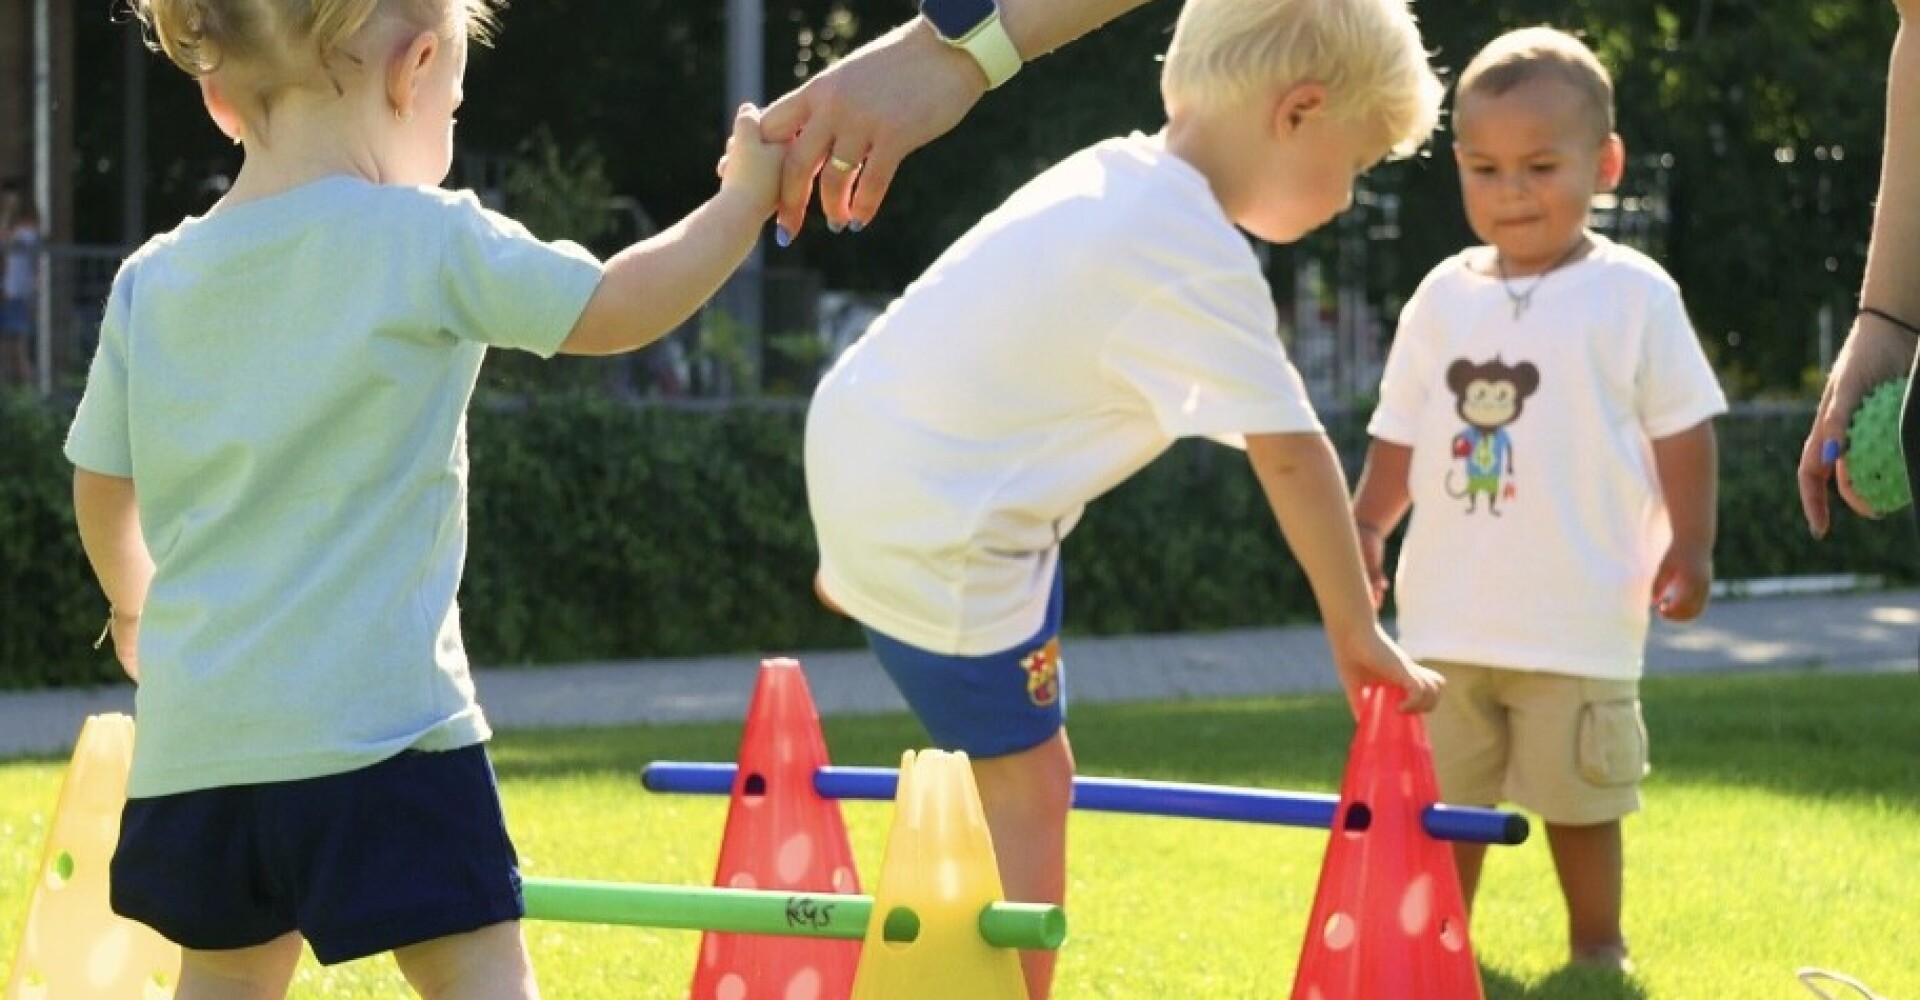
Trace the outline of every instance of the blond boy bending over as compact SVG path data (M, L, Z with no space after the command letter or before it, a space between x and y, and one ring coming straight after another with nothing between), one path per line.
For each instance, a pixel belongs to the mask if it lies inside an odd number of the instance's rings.
M1371 604L1337 458L1278 339L1274 300L1243 230L1274 243L1295 241L1348 207L1355 178L1389 154L1416 148L1432 131L1442 93L1405 0L1189 0L1176 26L1162 81L1169 122L1159 134L1116 137L1075 154L1026 185L952 246L833 368L814 397L806 434L806 479L821 552L821 594L863 624L874 651L938 745L970 753L1010 898L1054 902L1064 899L1067 819L1074 763L1063 727L1066 697L1058 647L1062 605L1061 544L1087 505L1185 437L1241 438L1283 534L1311 582L1343 685L1378 680L1404 688L1403 708L1424 711L1438 698L1437 676L1412 663L1382 632ZM1030 997L1049 996L1053 956L1026 956Z

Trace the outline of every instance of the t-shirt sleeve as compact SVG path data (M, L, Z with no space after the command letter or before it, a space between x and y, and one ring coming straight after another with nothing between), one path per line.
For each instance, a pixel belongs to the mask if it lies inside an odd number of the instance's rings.
M520 349L551 357L571 331L600 280L602 265L592 254L572 241L541 242L517 221L482 207L469 192L451 200L444 217L441 266L442 318L446 329L455 337L495 346Z
M1143 396L1163 430L1171 437L1212 437L1232 442L1240 434L1320 431L1321 426L1301 379L1278 339L1277 318L1268 289L1257 277L1227 276L1191 279L1161 289L1130 312L1109 337L1101 359L1105 371Z
M115 278L99 330L99 340L82 396L64 446L64 454L74 465L99 474L129 478L133 475L128 411L128 301L133 280L131 267L123 267Z
M1416 443L1419 419L1432 389L1429 374L1433 368L1428 359L1430 338L1424 335L1427 311L1425 298L1418 290L1403 308L1382 374L1378 402L1368 425L1369 436L1388 442L1411 447Z
M1639 420L1648 437L1655 440L1684 431L1728 409L1727 401L1687 316L1678 291L1658 297L1649 307L1649 323L1636 376Z

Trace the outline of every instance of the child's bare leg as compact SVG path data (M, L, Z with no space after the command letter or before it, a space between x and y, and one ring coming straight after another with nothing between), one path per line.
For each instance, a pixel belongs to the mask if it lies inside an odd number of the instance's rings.
M425 1000L537 1000L539 994L519 921L506 921L466 933L448 936L397 950L393 953L404 977Z
M1463 842L1455 842L1453 846L1454 858L1465 905L1470 916L1483 868L1487 845Z
M1621 925L1623 889L1623 854L1621 822L1617 821L1587 826L1546 825L1549 844L1568 909L1571 957L1574 961L1620 967L1625 963L1627 949Z
M1074 761L1064 729L1037 747L1015 754L972 762L986 820L993 838L1005 894L1010 901L1063 904L1066 885L1066 826L1071 804ZM1048 1000L1057 955L1050 950L1024 951L1022 958L1029 1000Z
M304 941L297 933L288 933L266 944L249 948L213 951L183 949L177 1000L280 1000L285 996L300 957Z

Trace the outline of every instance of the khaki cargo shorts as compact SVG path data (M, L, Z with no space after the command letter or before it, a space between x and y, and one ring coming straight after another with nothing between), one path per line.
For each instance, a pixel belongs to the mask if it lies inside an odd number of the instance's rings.
M1583 826L1614 821L1641 808L1639 785L1648 770L1648 739L1641 713L1637 681L1602 680L1549 673L1433 662L1426 663L1448 680L1439 704L1426 720L1442 800L1453 804L1484 806L1511 801L1554 825Z

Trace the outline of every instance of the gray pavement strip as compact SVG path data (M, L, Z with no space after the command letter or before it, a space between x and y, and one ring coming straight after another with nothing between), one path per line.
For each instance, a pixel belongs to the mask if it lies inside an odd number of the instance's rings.
M1649 640L1647 671L1651 675L1776 670L1895 671L1920 669L1920 589L1718 600L1697 623L1656 622ZM1335 687L1331 660L1318 627L1295 627L1186 634L1067 639L1063 649L1072 700L1083 703L1239 697L1329 691ZM744 655L527 668L480 668L474 672L481 702L497 730L740 719L744 717L759 661ZM0 693L0 756L67 754L87 715L134 710L131 686ZM870 655L860 650L789 653L802 662L820 714L839 715L904 711L904 704Z

